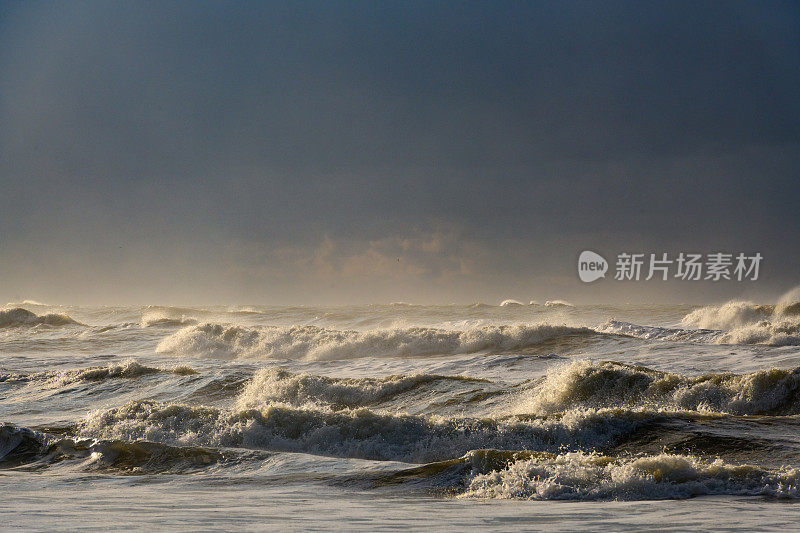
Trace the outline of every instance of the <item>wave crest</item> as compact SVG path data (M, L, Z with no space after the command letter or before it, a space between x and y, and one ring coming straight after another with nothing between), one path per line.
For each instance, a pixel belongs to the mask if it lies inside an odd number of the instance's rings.
M403 375L394 375L382 378L338 378L305 374L294 374L282 369L269 368L258 370L238 398L237 407L241 409L253 408L276 402L298 406L305 405L327 405L337 409L350 408L381 403L409 391L441 382L465 382L486 383L486 380L456 376L452 377L429 374Z
M412 462L431 462L460 456L472 449L483 448L557 450L564 447L571 449L590 449L610 445L621 436L629 435L653 417L647 414L612 411L573 412L558 418L521 421L513 417L501 420L461 418L455 419L380 413L365 409L338 411L293 408L279 405L269 405L251 409L229 411L216 408L138 401L106 411L92 413L78 426L81 433L99 438L131 441L144 440L172 445L240 447L259 449L309 453L328 456Z
M83 325L65 314L50 314L38 315L26 309L19 307L4 310L0 310L0 328L18 327L43 325L50 326Z
M16 467L38 468L65 462L76 463L81 467L91 470L105 470L122 471L128 473L184 473L204 468L216 463L225 461L231 453L199 447L175 447L153 442L128 442L116 440L100 440L77 437L62 437L22 427L5 424L0 427L0 465L5 468Z
M640 325L616 320L610 320L598 328L598 330L606 333L629 336L641 339L683 342L715 342L721 333L719 331L704 329L687 329Z
M450 330L422 327L364 331L338 330L309 326L276 327L272 326L250 327L230 326L208 323L185 328L162 340L155 350L160 353L229 358L278 358L320 360L328 360L369 357L444 355L488 351L506 351L528 349L554 338L573 335L582 336L597 334L594 330L582 327L559 326L546 324L534 325L488 326L463 330Z
M652 456L618 458L580 452L557 454L537 454L527 459L517 461L505 469L475 476L471 481L469 487L460 497L465 498L490 498L546 500L583 500L616 499L628 500L685 498L702 495L758 495L776 497L800 497L800 469L786 467L772 470L749 465L728 464L720 460L706 461L690 455L663 454Z
M593 363L589 361L577 361L549 373L538 387L515 408L518 412L548 414L566 411L578 407L603 407L626 406L633 409L642 408L710 412L740 415L783 415L800 414L800 369L791 370L769 369L746 374L710 374L693 378L646 368L611 362Z
M682 322L690 326L704 329L729 330L771 318L775 310L775 305L760 305L742 301L731 301L719 306L710 306L702 307L691 312L684 317Z
M155 326L166 327L176 327L194 325L198 323L196 319L189 317L184 314L176 315L163 311L151 311L143 314L141 322L141 327L151 327Z
M62 386L72 383L91 381L99 381L116 378L131 379L151 374L163 372L169 372L180 375L187 375L196 374L196 371L186 366L179 366L169 369L156 368L143 365L134 360L130 359L120 363L110 364L105 367L94 367L56 371L46 371L27 374L13 373L0 373L0 383L34 383L38 386Z
M717 344L761 344L777 346L800 345L800 291L794 290L783 296L776 305L762 305L741 301L731 301L719 306L707 306L695 310L683 317L683 323L689 326L717 330L722 332L713 339Z

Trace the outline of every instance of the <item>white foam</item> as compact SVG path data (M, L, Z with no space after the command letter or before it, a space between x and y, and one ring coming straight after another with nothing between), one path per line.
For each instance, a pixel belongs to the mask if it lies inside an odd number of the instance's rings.
M541 415L568 411L577 408L596 408L622 406L634 409L713 412L746 415L778 413L783 414L800 414L800 371L769 369L746 374L712 374L692 378L680 375L610 362L595 363L587 360L570 363L549 371L542 383L533 388L511 412Z
M237 407L241 409L255 408L272 403L284 403L296 406L316 406L355 407L369 405L385 401L405 392L441 381L477 382L481 380L458 377L449 377L431 374L395 375L382 378L338 378L305 374L294 374L278 368L268 368L257 371L238 398Z
M705 329L728 330L744 326L770 318L773 314L774 306L768 305L758 305L751 302L739 301L731 301L719 306L707 306L692 311L683 318L682 322L688 326Z
M656 340L686 342L715 342L722 333L714 330L700 329L690 329L670 328L640 325L616 320L611 320L596 329L599 331L609 333L629 336L647 340Z
M572 303L562 300L547 300L544 305L550 307L576 307Z
M104 367L93 367L76 369L38 372L29 374L13 373L0 373L0 382L11 383L28 383L38 388L43 387L58 387L78 382L95 381L117 378L131 379L155 373L166 372L182 375L196 374L197 372L187 366L178 366L171 368L156 368L143 365L133 359L129 359L118 363L112 363Z
M148 311L143 314L141 322L141 327L147 327L160 326L164 327L173 326L184 326L198 324L197 320L182 313L172 313L167 310L158 310L156 311Z
M719 460L705 461L690 455L659 454L654 456L614 458L602 455L574 452L555 455L538 454L526 460L517 461L505 469L475 476L468 489L459 497L546 500L583 500L616 499L628 500L685 498L702 495L758 495L776 497L800 497L800 469L786 467L775 471L754 466L729 464Z
M622 435L628 435L653 417L647 414L597 410L576 411L559 418L520 421L515 418L501 419L452 419L379 413L366 409L335 411L266 404L256 408L234 410L140 401L109 410L91 413L78 427L81 434L98 438L126 440L144 440L169 444L201 446L228 446L299 452L342 457L419 462L446 460L480 448L557 450L563 447L586 449L609 445Z
M735 301L728 302L720 306L707 306L691 312L683 318L683 323L689 326L716 329L723 332L713 339L717 344L761 344L777 346L800 345L800 304L797 299L797 288L782 297L776 305L759 305L751 302Z
M371 331L339 330L309 326L274 327L270 326L250 327L230 326L218 324L203 324L185 328L162 340L155 350L160 353L204 357L264 359L268 358L291 359L328 360L370 357L412 356L471 353L489 350L508 351L529 348L550 339L568 335L587 335L597 333L587 328L545 324L534 325L486 326L461 330L455 330L421 327L369 330Z

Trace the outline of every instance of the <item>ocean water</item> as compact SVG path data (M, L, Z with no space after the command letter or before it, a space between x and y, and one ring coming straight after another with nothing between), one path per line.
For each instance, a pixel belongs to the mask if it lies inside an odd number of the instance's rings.
M701 529L759 530L796 528L800 517L800 308L796 292L770 304L739 302L705 306L576 306L563 302L423 306L402 304L343 307L86 307L49 305L31 301L10 303L0 309L0 527L4 529L294 529L541 529L552 530Z

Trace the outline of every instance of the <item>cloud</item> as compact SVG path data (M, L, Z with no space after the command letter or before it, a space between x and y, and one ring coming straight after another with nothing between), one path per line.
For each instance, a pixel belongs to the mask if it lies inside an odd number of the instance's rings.
M798 269L800 172L800 11L794 2L705 4L644 2L600 4L304 2L247 4L180 2L161 3L4 3L0 8L0 272L18 286L40 286L67 295L140 295L147 285L155 296L270 299L314 298L323 289L340 298L409 292L451 299L496 299L495 292L569 287L574 254L583 249L759 248L768 260L764 283L791 284ZM69 264L71 291L57 286L62 264ZM36 263L38 282L17 274ZM122 271L136 287L122 288Z
M334 239L326 235L319 242L308 245L291 245L265 249L257 243L241 243L240 253L234 255L240 258L245 254L249 257L237 264L250 266L250 274L265 280L280 280L295 283L335 283L355 287L360 283L380 282L395 287L398 283L421 286L431 283L444 283L460 278L473 277L480 274L478 267L485 259L485 252L479 243L468 238L451 224L448 229L438 229L398 234L373 240Z

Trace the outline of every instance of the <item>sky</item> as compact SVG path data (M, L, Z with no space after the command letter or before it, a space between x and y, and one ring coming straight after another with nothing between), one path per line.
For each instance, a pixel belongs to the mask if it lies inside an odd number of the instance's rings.
M425 303L565 299L577 302L700 302L739 297L767 301L800 282L800 2L482 2L462 1L358 2L0 2L0 299L85 304L142 303L338 304L399 301ZM758 281L579 281L576 264L582 250L598 251L612 263L618 253L759 252L764 257Z

